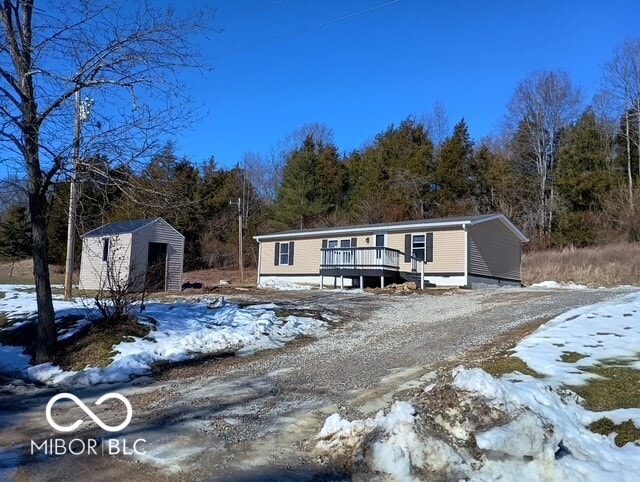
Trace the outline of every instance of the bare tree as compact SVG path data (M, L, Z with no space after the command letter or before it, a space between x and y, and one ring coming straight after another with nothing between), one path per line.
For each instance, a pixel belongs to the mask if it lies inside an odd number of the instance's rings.
M625 153L627 164L628 196L629 207L633 211L634 203L634 197L632 155L632 149L635 144L640 160L640 39L628 39L616 49L612 59L605 64L601 92L599 96L601 105L607 107L610 112L617 117L623 119L622 134L625 141ZM640 178L640 161L637 172ZM631 126L635 123L635 129Z
M178 72L197 65L199 57L194 47L195 35L205 31L207 17L200 12L182 18L171 9L159 10L150 5L115 0L46 2L39 6L35 0L5 0L0 7L0 132L4 162L25 174L32 230L34 268L39 318L36 363L50 360L56 351L56 334L48 268L48 252L46 230L50 187L59 179L68 179L72 164L73 142L74 97L78 91L95 99L91 125L86 126L80 159L89 159L88 151L99 152L106 158L130 165L157 150L157 142L165 135L171 138L194 111L186 96L187 91L179 80ZM97 168L105 180L110 180L109 165L88 163L84 168L88 173Z
M553 176L559 139L563 128L575 119L578 113L582 97L580 90L573 86L570 77L566 72L538 71L530 75L518 85L507 107L507 127L518 140L513 145L519 148L515 155L533 164L537 174L539 189L538 228L540 232L549 232L553 220L554 198Z

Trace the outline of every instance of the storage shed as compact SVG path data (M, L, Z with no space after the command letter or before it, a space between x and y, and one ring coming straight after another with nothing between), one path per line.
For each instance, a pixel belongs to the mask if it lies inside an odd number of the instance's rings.
M184 249L184 236L162 218L115 222L103 225L82 235L82 253L79 286L85 290L101 290L113 287L126 287L134 291L181 291Z

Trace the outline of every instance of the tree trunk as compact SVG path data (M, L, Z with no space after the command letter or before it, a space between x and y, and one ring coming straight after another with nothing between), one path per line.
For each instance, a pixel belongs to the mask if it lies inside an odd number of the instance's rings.
M633 189L632 166L631 150L630 123L629 112L627 108L625 115L625 131L626 145L627 163L628 177L629 199L629 207L632 212L634 207L633 194Z
M30 193L29 200L31 215L33 262L33 269L35 281L38 312L38 319L36 363L40 364L52 360L56 352L57 338L48 265L47 232L46 214L43 207L46 206L46 199L38 194Z

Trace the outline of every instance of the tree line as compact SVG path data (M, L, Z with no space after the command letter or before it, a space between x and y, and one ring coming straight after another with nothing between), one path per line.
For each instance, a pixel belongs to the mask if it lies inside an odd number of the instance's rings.
M504 130L493 139L472 140L462 118L450 132L441 105L427 118L410 117L378 134L370 144L349 153L341 153L326 126L307 126L284 140L271 153L248 154L236 168L222 169L212 160L200 166L179 157L165 140L196 120L199 111L190 98L183 71L207 69L196 47L213 28L209 11L180 12L151 3L133 6L124 0L40 4L40 0L13 0L0 6L0 137L2 141L0 197L1 254L10 257L26 254L33 256L38 316L36 363L51 360L56 352L56 332L48 265L59 258L70 180L77 177L82 189L78 232L112 220L163 216L187 236L187 268L233 265L235 211L228 203L241 197L247 238L258 231L501 211L513 219L534 241L533 245L591 244L616 235L638 240L638 184L640 170L640 40L630 39L617 48L604 68L602 90L585 109L581 93L566 73L541 71L528 76L517 87L507 108ZM255 262L255 246L249 242L248 262Z

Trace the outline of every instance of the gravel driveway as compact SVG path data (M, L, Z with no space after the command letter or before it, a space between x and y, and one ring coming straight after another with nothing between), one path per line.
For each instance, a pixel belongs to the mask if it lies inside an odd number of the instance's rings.
M132 401L134 414L132 423L120 437L146 439L145 456L78 456L70 464L70 456L36 457L18 451L22 465L13 476L34 480L74 480L91 477L145 480L335 480L334 468L323 466L307 449L328 415L335 412L359 419L387 406L402 391L414 387L437 366L465 362L470 355L527 326L543 322L569 309L621 296L635 290L628 288L609 289L559 290L507 289L493 290L428 292L424 294L399 295L338 292L315 292L263 295L297 309L341 314L343 321L320 340L299 340L282 349L263 352L243 358L234 357L169 368L156 373L153 380L140 380L133 384L73 392L92 401L106 391L119 391ZM30 438L53 436L42 415L51 391L36 390L28 395L0 395L0 448L26 447Z

